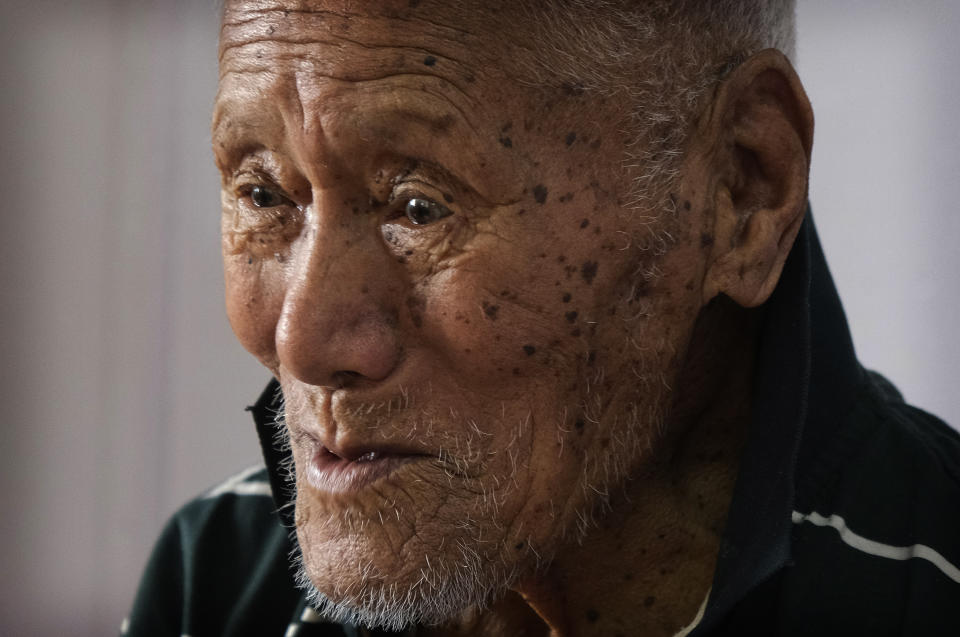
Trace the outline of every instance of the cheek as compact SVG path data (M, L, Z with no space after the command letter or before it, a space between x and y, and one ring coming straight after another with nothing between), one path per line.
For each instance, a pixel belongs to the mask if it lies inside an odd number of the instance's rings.
M233 331L244 348L275 373L278 367L275 344L275 330L283 305L283 278L277 265L245 255L226 255L224 261L226 311Z
M532 271L506 267L503 261L484 255L437 275L424 290L424 329L430 329L433 334L425 334L426 340L433 343L459 377L469 379L474 387L496 388L505 391L504 398L508 397L521 379L539 376L560 356L564 347L561 334L550 318L557 312L551 299L554 295Z
M474 395L482 411L482 403L495 406L497 421L503 404L512 419L505 427L531 414L536 428L537 448L548 446L542 456L556 459L561 450L556 445L565 444L557 438L557 425L566 417L565 426L573 427L576 409L593 386L594 360L600 351L622 346L624 340L618 329L624 321L606 315L619 290L612 276L625 265L604 258L594 246L551 241L541 246L499 245L500 249L478 250L467 259L435 276L422 290L422 343L433 350L431 359L442 362L443 376L455 382L461 402ZM515 438L512 430L490 443L497 446Z

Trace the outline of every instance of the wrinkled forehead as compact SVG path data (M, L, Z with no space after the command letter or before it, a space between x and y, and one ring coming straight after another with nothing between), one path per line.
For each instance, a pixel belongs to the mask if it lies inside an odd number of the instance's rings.
M446 0L227 0L224 7L220 40L220 57L222 66L236 56L247 52L247 48L282 42L300 47L302 53L327 61L331 66L354 61L364 55L359 49L367 49L381 61L384 50L393 49L394 59L405 54L415 61L428 60L432 52L449 55L451 60L467 66L493 66L508 73L533 45L524 35L523 24L529 21L519 3L494 1Z
M515 155L534 166L549 153L534 136L579 125L602 126L596 122L614 122L622 104L608 106L608 115L599 119L588 97L556 81L528 81L533 40L523 16L530 15L519 3L442 0L365 1L228 0L223 17L220 47L220 84L213 120L215 146L238 155L255 148L278 149L307 166L322 165L333 157L362 162L357 152L375 154L402 148L418 157L445 139L463 158L475 157L474 179L487 185L517 180L517 167L490 155L503 148L496 132L515 124L530 132L531 143Z

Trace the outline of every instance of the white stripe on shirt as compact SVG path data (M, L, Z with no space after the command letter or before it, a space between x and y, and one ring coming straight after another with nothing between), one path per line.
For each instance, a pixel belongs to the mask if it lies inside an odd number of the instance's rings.
M796 524L800 524L806 521L821 527L831 527L837 530L843 542L855 549L868 554L895 560L906 560L914 558L927 560L955 582L960 584L960 570L937 551L926 545L920 544L905 546L894 546L871 540L860 535L848 528L844 519L838 515L833 515L825 517L815 511L805 515L795 510L792 514L792 521Z
M257 465L248 468L233 476L209 491L204 497L204 499L211 499L226 494L249 495L270 495L268 483L260 481L248 483L244 482L255 474L263 469L263 465ZM266 485L266 492L263 492L263 488L259 486L255 487L249 487L246 485ZM247 489L253 490L247 493Z

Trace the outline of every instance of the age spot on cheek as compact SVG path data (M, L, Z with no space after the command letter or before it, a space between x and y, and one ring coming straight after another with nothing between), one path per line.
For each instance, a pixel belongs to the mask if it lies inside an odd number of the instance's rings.
M545 203L547 199L548 194L548 190L543 184L537 184L533 189L533 194L536 202L541 205Z
M591 284L597 274L598 264L596 261L585 261L581 267L581 275L583 279L587 284Z

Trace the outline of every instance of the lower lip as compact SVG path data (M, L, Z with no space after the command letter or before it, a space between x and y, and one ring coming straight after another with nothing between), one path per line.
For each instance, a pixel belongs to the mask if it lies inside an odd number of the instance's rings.
M357 491L364 487L388 476L400 467L418 458L416 455L393 455L387 454L367 460L346 460L335 455L324 449L320 449L310 460L305 471L308 482L317 490L330 493L347 493Z

